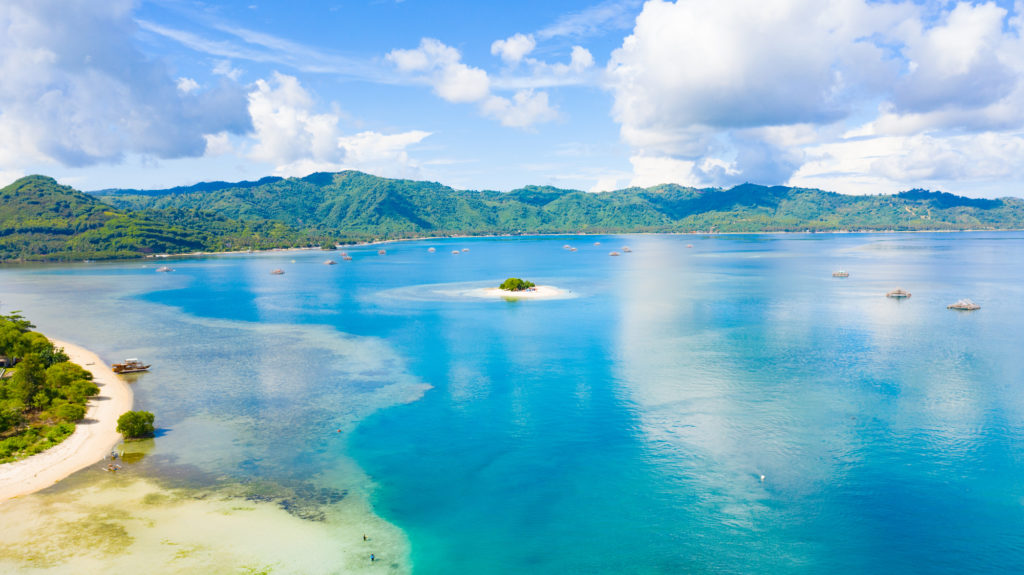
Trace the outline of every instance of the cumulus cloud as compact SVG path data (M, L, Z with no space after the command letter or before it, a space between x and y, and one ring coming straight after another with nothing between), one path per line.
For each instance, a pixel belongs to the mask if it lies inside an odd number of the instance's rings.
M961 139L989 133L1007 145L982 147L1001 159L1013 159L1020 148L1014 145L1024 124L1024 44L1019 13L1013 17L996 4L963 2L940 6L922 6L909 1L878 3L867 0L692 0L676 2L649 0L636 20L633 31L614 52L606 68L607 85L614 97L613 114L624 142L633 149L634 183L657 180L703 185L726 185L748 180L769 183L807 181L808 173L842 169L838 154L857 154L874 144L886 151L894 140L926 151L914 154L895 154L873 162L856 162L870 181L909 181L905 178L980 177L982 172L966 169L952 157L970 157Z
M504 40L498 40L492 43L491 50L491 54L498 55L507 63L514 64L519 62L536 47L536 42L533 36L518 33Z
M0 78L0 165L21 165L36 161L56 161L71 167L118 161L131 152L161 158L201 156L207 147L206 134L247 132L251 127L244 90L229 80L203 88L188 79L175 79L160 63L145 57L132 42L136 26L132 18L133 1L117 0L100 4L85 1L17 0L0 4Z
M254 142L248 150L248 156L254 160L274 165L274 173L283 176L303 175L316 171L335 171L345 169L361 169L392 176L414 174L416 166L408 155L407 148L424 140L431 133L419 130L393 134L366 131L353 135L343 135L338 113L317 113L315 100L302 86L297 78L276 72L269 80L258 80L249 94L249 108L254 128Z
M547 93L530 89L519 89L511 99L493 94L491 79L485 70L464 64L459 51L435 39L424 38L417 49L396 49L388 53L386 58L394 64L399 71L417 76L430 84L438 96L447 101L455 103L477 103L484 115L496 118L505 126L525 128L538 123L550 121L557 117L557 111L550 105ZM497 49L492 46L492 52L501 53L504 59L506 53L521 58L527 52L514 35Z

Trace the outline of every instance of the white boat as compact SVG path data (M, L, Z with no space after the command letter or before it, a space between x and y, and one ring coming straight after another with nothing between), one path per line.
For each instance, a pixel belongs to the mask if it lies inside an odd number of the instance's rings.
M980 309L980 306L969 299L961 299L953 304L947 306L947 309L952 309L966 311L971 311Z

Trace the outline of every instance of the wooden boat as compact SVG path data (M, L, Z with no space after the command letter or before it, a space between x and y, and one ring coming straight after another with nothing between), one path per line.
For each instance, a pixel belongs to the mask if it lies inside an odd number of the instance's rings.
M112 366L112 370L116 373L120 374L140 372L147 371L150 367L150 365L144 364L135 358L129 358L120 363L114 363Z
M278 268L271 271L270 274L275 275L282 275L285 273L282 269Z
M901 299L908 298L912 295L910 293L904 290L900 289L896 289L886 293L886 297L893 298Z
M620 253L616 251L613 251L609 253L609 256L618 256L622 255Z
M325 265L336 265L337 261L336 263L334 260L329 259L324 262Z
M156 272L172 272L175 270L174 269L168 266L162 266L158 268L157 267Z
M952 309L966 311L971 311L980 309L980 306L969 299L961 299L953 304L947 306L947 309Z
M840 278L844 278L849 277L849 273L845 271L841 270L838 271L834 272L833 271L832 277Z

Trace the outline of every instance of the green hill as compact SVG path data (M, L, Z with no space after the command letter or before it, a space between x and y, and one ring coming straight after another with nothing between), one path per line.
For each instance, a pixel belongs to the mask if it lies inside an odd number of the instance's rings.
M972 199L939 192L913 190L894 195L852 196L812 189L744 184L727 190L694 188L672 185L627 189L597 194L545 186L529 186L508 192L458 190L433 182L383 178L353 171L317 174L301 178L270 178L239 183L209 182L164 190L105 190L86 195L43 176L25 177L0 190L0 261L65 260L135 257L149 254L316 245L338 242L463 234L679 232L757 232L780 231L1024 229L1024 199Z
M279 245L293 245L300 235L295 230L277 222L242 223L218 214L183 208L176 209L132 211L113 207L92 196L59 184L51 178L43 176L28 176L0 189L0 261L51 261L137 257L157 253L178 253L205 250L221 250L239 247L275 247Z
M849 196L820 190L744 184L728 190L691 188L673 185L629 189L596 194L558 188L530 186L505 193L489 191L460 191L437 183L383 178L352 171L334 174L320 173L301 178L272 179L219 186L207 184L161 191L106 191L100 198L122 208L182 208L212 210L229 217L250 221L272 218L309 232L361 239L453 234L664 231L669 232L709 231L738 232L817 230L897 230L1024 229L1024 201L1018 199L978 200L918 189L893 196Z

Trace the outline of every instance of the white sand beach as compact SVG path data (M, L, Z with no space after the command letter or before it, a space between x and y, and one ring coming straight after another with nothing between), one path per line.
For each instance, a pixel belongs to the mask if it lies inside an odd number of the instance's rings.
M99 396L90 399L85 419L77 424L75 432L60 444L48 450L20 461L0 465L0 504L8 500L46 488L73 473L103 459L122 438L116 430L117 418L132 407L133 393L129 385L118 376L94 353L77 345L50 339L58 347L62 347L71 360L91 372L100 390Z
M484 288L476 290L472 290L469 295L477 297L497 299L564 299L574 296L570 291L551 286L539 285L531 289L520 291L507 291L496 287L492 288Z

